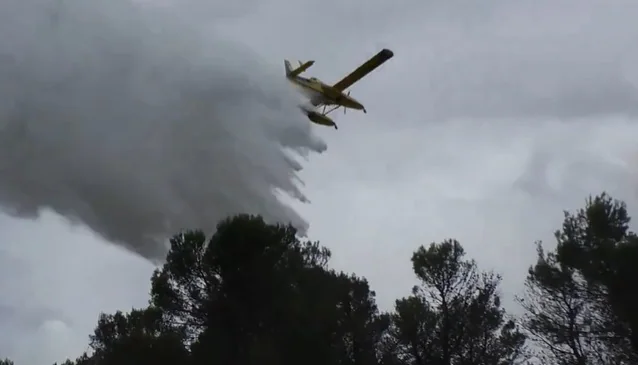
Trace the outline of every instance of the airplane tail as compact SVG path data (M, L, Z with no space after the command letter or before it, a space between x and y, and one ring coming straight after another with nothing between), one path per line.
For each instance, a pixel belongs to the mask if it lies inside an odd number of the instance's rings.
M307 69L313 65L315 61L308 61L304 63L300 62L299 63L299 67L293 69L291 64L288 60L284 60L284 64L287 78L288 77L295 77L307 70Z
M284 60L284 64L285 68L286 76L290 76L292 74L293 70L291 64L288 60Z

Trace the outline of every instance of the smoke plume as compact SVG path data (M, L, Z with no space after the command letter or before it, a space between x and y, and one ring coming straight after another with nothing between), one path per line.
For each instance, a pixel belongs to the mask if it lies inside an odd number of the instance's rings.
M74 0L3 0L0 4L0 205L6 213L32 219L47 208L88 227L108 240L154 260L163 258L166 238L184 228L212 229L220 218L242 212L261 214L270 221L291 222L304 231L308 225L294 210L279 200L278 191L305 202L295 174L302 168L295 155L325 151L326 145L312 133L308 122L296 108L295 99L278 69L236 44L219 38L187 7L155 6L123 0L94 1Z

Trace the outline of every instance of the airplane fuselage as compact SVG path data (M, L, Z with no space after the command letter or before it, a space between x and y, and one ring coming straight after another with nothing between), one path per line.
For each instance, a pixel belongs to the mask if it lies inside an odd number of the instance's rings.
M329 85L315 78L306 78L299 76L294 76L287 79L300 89L303 94L310 98L313 104L338 105L347 108L359 110L365 110L364 106L355 99L341 91L336 89Z

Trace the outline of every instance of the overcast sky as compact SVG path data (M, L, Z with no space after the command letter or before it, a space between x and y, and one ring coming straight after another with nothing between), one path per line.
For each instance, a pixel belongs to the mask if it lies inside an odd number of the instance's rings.
M551 241L552 233L561 223L562 210L581 207L587 195L606 190L636 208L638 169L637 125L638 93L638 29L635 25L638 2L617 0L511 1L453 1L273 0L201 5L192 0L186 4L198 10L193 22L209 22L210 32L252 49L259 61L283 72L283 59L317 60L308 73L327 82L335 82L384 46L393 49L395 57L352 88L352 95L365 105L369 113L333 114L340 130L316 127L316 132L327 144L328 150L302 161L303 191L311 203L291 203L310 224L309 238L319 240L334 252L333 266L368 277L383 309L389 309L394 299L407 294L414 281L408 260L417 246L456 237L483 269L493 269L505 275L502 289L508 299L519 290L527 268L534 260L534 240ZM36 221L0 217L0 329L0 356L11 356L18 365L46 364L81 354L100 311L124 310L146 303L152 264L104 242L82 227L71 227L55 214L46 214Z

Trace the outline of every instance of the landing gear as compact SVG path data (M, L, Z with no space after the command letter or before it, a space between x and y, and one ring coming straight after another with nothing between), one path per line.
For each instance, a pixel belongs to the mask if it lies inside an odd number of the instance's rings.
M332 112L336 110L341 107L340 105L336 105L332 107L326 111L326 105L323 105L322 112L323 115L327 115ZM345 111L346 107L345 109L344 107L344 113Z
M340 105L328 104L320 104L321 108L321 113L316 112L317 115L313 115L309 114L309 117L313 120L318 119L322 119L323 122L319 122L317 124L332 125L337 131L338 127L327 115L336 110L343 107L344 109L344 115L347 108ZM363 108L364 113L367 111ZM326 120L330 121L329 124Z

